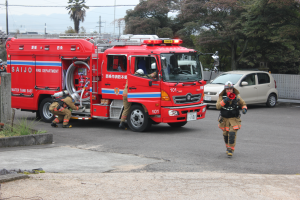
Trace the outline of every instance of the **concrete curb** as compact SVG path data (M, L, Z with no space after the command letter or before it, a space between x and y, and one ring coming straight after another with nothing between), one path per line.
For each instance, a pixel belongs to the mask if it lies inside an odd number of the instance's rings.
M0 183L2 183L16 180L29 178L29 176L24 174L8 174L4 175L0 175Z
M30 135L18 136L12 137L0 138L0 148L2 147L6 147L25 146L37 145L46 144L51 144L53 141L53 134L49 133L45 134L40 134Z

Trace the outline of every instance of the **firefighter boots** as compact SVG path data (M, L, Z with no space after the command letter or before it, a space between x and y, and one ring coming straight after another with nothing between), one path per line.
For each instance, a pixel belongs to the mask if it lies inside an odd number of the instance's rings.
M233 153L233 152L230 147L228 150L227 156L228 154L228 157L232 157Z
M66 124L68 125L63 125L63 128L72 128L72 125Z
M52 122L51 125L52 127L57 128L58 127L57 124Z
M123 129L127 129L126 123L125 122L121 122L119 125L119 128Z

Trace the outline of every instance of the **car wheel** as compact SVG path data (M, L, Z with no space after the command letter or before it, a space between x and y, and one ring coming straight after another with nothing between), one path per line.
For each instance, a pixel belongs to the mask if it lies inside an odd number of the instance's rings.
M169 126L176 128L181 127L187 124L187 122L177 122L175 123L168 123Z
M275 106L277 102L277 100L276 95L272 94L270 94L267 100L266 106L267 105L269 107L275 107Z
M51 98L47 98L43 99L39 106L39 114L41 118L43 121L48 123L52 122L55 117L49 110L49 106L53 103L53 99Z
M129 114L127 117L127 119L128 125L131 130L135 132L141 132L146 131L150 128L152 124L148 114L141 105L132 105L130 109Z

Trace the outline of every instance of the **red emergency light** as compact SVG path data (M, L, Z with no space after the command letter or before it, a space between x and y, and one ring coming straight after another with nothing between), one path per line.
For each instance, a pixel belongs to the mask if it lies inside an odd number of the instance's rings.
M180 39L174 39L173 42L173 44L178 44L178 45L183 43L184 42Z
M150 45L148 44L153 45L158 44L162 44L162 40L144 40L143 43L147 44Z

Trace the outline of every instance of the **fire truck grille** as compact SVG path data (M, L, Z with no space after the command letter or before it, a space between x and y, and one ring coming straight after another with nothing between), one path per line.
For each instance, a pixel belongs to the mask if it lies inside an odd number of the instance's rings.
M180 104L195 103L200 101L202 95L201 93L199 94L195 94L195 95L188 93L190 94L188 94L184 96L173 96L173 100L175 104Z

